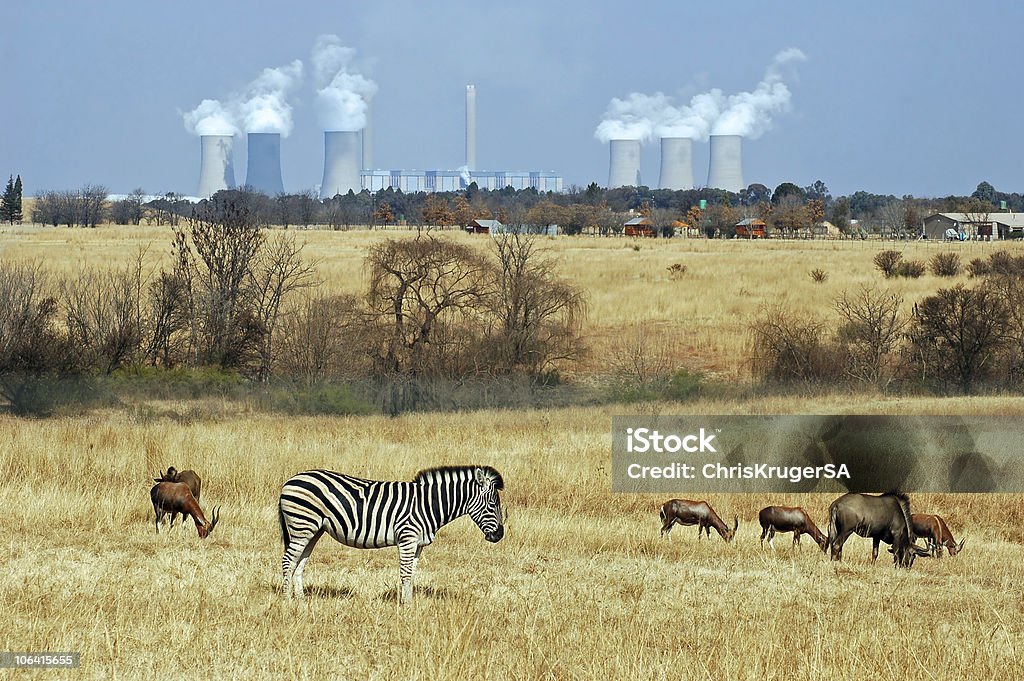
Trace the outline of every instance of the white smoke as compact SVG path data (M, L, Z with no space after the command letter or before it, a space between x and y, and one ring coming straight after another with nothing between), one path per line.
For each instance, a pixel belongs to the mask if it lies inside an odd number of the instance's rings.
M262 133L278 133L287 138L293 130L292 107L288 99L291 91L302 82L303 66L301 60L295 60L289 64L278 68L267 68L254 80L250 83L242 94L236 101L236 108L247 132Z
M288 100L290 92L302 82L303 66L299 59L290 64L277 68L267 68L242 91L227 98L227 104L222 104L220 100L205 99L194 109L183 114L184 125L190 133L198 135L235 135L242 126L248 132L278 133L286 137L291 133L293 126L291 111L292 107Z
M712 127L712 135L738 135L755 140L771 127L774 114L789 111L791 100L791 92L783 80L783 70L787 65L806 60L805 54L797 48L789 48L778 53L766 70L764 77L753 92L742 92L729 96L727 105Z
M218 100L204 99L196 108L183 114L184 123L187 130L192 134L201 136L208 135L233 135L238 133L238 126L234 117Z
M717 88L693 96L687 104L675 104L670 97L660 92L650 95L634 92L624 99L613 98L594 134L602 143L614 139L649 140L653 137L683 137L705 142L710 134L733 134L756 138L771 127L772 115L789 109L791 94L783 79L783 72L786 66L807 59L803 52L795 48L789 48L776 54L768 68L762 81L754 91L735 94L727 97Z
M352 65L357 50L344 46L336 35L324 35L317 38L313 49L312 60L316 91L315 106L322 128L328 131L357 131L366 127L367 100L377 92L377 84L360 74Z

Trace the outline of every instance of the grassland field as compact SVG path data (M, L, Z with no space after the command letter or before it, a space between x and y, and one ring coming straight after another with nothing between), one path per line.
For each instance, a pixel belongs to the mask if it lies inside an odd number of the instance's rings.
M712 397L684 403L352 417L285 417L256 412L244 403L173 403L47 419L0 418L0 651L80 651L79 670L3 672L12 678L381 679L1024 679L1024 495L912 495L912 508L942 514L967 547L956 558L919 559L911 570L894 570L886 552L872 565L869 540L851 538L841 563L832 563L808 540L795 552L782 534L771 551L760 549L757 510L768 503L802 505L821 526L831 497L819 494L709 496L721 516L741 521L735 542L697 540L695 528L675 528L671 541L659 537L661 496L610 492L610 425L613 414L1024 414L1024 400L1012 395L951 398L832 393L783 396L750 392L741 398ZM780 303L828 317L834 297L863 284L901 291L907 304L959 279L883 280L870 261L880 249L894 247L915 260L953 249L965 260L1017 245L853 242L755 242L558 238L547 243L561 273L589 292L587 332L593 351L575 373L582 380L597 370L620 336L641 332L672 347L672 361L725 382L749 383L747 326L765 305ZM413 604L397 604L397 550L360 551L322 540L305 568L306 601L290 602L282 597L276 503L281 484L296 471L318 466L380 479L408 479L421 468L456 463L492 464L505 476L506 537L492 546L467 518L447 526L421 556ZM168 228L48 229L28 226L0 229L0 259L34 260L65 273L130 261L142 246L153 269L171 255ZM169 465L201 471L204 508L221 505L222 521L208 540L200 541L191 525L156 534L148 492L153 474ZM362 260L370 243L407 232L331 231L299 231L328 291L359 291L365 279ZM446 235L487 248L487 236ZM828 271L827 282L816 284L807 273L815 267ZM674 280L667 269L675 262L688 268Z

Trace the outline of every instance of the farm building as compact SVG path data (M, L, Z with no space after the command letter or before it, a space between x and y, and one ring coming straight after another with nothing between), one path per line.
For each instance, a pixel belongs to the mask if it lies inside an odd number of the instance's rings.
M655 231L650 219L644 216L640 216L630 219L624 223L624 232L626 236L634 236L655 237Z
M737 238L765 238L767 235L767 226L764 221L756 218L747 218L735 224L735 234Z
M947 233L961 235L965 238L999 239L1020 238L1024 235L1024 214L1011 212L993 212L991 213L937 213L927 217L923 220L922 237L931 240L945 240Z
M467 232L482 234L498 233L504 230L504 226L500 221L491 219L473 219L466 228Z
M491 219L475 219L466 227L466 231L471 233L496 235L500 234L513 233L531 234L551 236L557 236L558 232L558 225L554 224L543 226L521 225L504 225L500 221Z

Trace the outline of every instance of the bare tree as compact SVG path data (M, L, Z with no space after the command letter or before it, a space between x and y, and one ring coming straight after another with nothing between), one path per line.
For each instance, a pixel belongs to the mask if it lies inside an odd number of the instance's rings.
M316 263L302 260L301 253L303 248L292 234L279 233L263 245L249 271L249 279L256 318L263 330L259 343L259 359L258 378L262 381L269 380L275 355L274 344L283 300L293 292L313 286Z
M61 293L64 305L69 340L78 354L78 363L81 368L96 368L105 373L110 373L137 360L145 332L142 299L144 287L143 262L144 252L140 252L134 262L123 269L111 271L90 270L80 274L73 279L65 278L61 283Z
M833 304L842 321L837 333L837 339L844 352L843 364L846 375L857 381L883 387L891 381L895 373L893 363L907 321L901 317L900 311L903 300L900 294L876 291L863 286L856 294L845 293Z
M585 296L580 289L561 279L555 274L555 261L537 248L537 237L515 232L498 235L493 241L498 264L491 306L496 324L489 336L489 345L497 352L496 365L500 371L509 372L523 370L532 375L538 375L560 361L577 359L583 352L580 327L586 310Z
M381 368L387 373L444 374L455 373L466 348L473 344L468 332L490 293L489 267L482 256L466 246L421 233L415 239L389 240L372 247L367 258L370 275L368 301L370 312L381 325L382 345L377 352Z

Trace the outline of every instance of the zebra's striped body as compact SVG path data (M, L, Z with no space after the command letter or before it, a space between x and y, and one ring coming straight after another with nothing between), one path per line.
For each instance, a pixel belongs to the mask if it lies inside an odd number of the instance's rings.
M326 533L340 543L357 548L398 547L400 576L402 585L401 599L404 603L412 598L412 581L420 551L432 541L441 527L462 515L469 514L490 542L500 541L504 532L499 491L504 488L502 478L493 468L464 466L422 470L411 483L368 480L325 470L312 470L295 475L284 484L279 501L279 518L284 546L282 562L285 594L303 596L302 570L317 541Z

